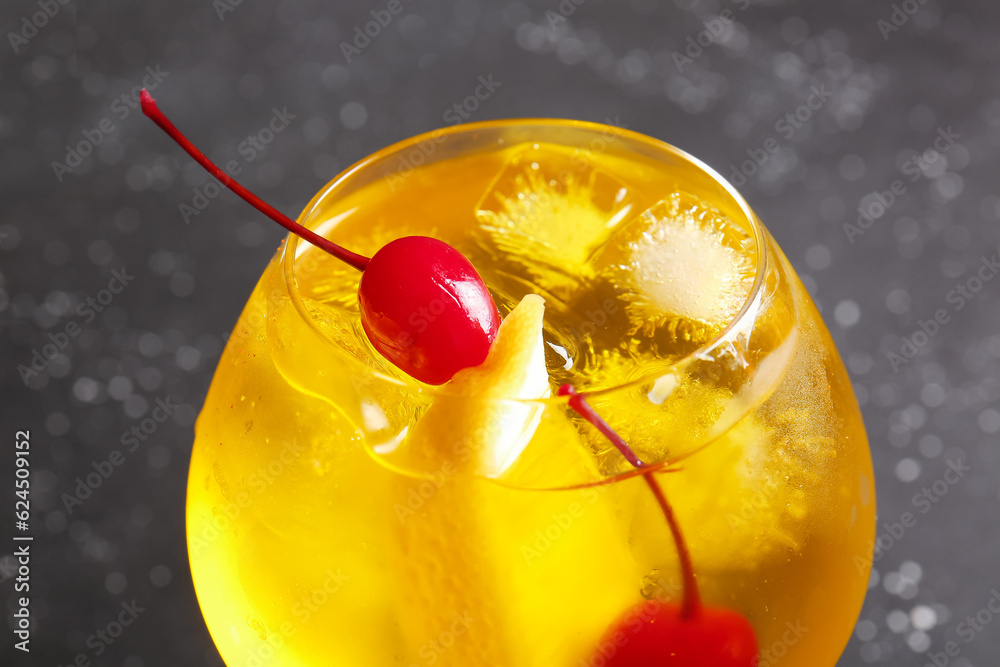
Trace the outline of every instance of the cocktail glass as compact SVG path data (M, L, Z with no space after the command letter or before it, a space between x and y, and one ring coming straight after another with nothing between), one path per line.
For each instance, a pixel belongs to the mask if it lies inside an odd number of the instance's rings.
M187 499L188 548L196 590L211 635L228 665L539 665L603 665L617 650L609 630L618 621L629 641L629 618L682 599L678 551L655 500L633 466L554 391L571 382L656 475L684 529L703 601L742 614L754 627L762 665L833 666L852 630L869 581L876 502L866 436L849 380L820 316L787 260L742 197L714 171L674 147L624 129L571 120L512 120L464 125L419 136L379 151L337 177L308 204L298 222L368 257L393 238L418 234L439 237L464 252L484 278L504 316L527 293L545 298L545 360L553 395L540 398L461 393L420 383L397 370L373 349L361 329L356 296L359 274L293 236L286 240L264 272L228 342L197 424ZM432 303L411 321L436 317Z

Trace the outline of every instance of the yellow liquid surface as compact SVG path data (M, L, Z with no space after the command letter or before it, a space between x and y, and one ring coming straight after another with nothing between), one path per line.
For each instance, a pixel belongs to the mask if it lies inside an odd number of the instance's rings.
M228 665L589 666L606 629L642 599L677 602L682 595L677 552L658 506L641 478L609 480L630 468L606 440L556 399L526 407L418 387L380 358L362 334L356 302L358 273L324 254L300 247L293 273L298 294L288 295L281 260L273 261L253 294L221 360L197 428L188 489L188 543L196 590L210 631ZM767 297L743 335L686 373L673 366L718 336L750 295L759 256L750 231L730 222L737 213L686 187L691 165L669 165L616 148L612 138L599 148L519 143L442 159L382 178L322 204L307 221L341 244L368 255L392 238L422 233L444 239L468 255L494 293L503 316L527 293L545 297L545 358L552 389L567 381L584 390L629 386L593 395L591 403L646 461L666 461L660 480L684 529L705 603L737 610L754 624L763 664L833 666L854 624L868 582L875 503L866 437L846 374L814 307L777 247L768 239ZM524 450L513 464L485 478L468 451L502 442ZM418 422L436 404L455 419Z

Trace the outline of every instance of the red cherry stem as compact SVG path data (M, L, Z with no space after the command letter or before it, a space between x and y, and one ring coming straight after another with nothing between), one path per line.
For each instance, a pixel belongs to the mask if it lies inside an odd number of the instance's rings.
M158 108L155 100L146 89L142 89L140 96L142 111L188 153L192 158L233 192L287 230L299 236L312 244L360 271L366 268L369 258L346 249L322 237L291 219L258 197L234 180L196 148Z
M700 611L701 602L691 557L677 518L654 474L651 470L642 474L656 499L666 519L678 552L684 585L684 595L680 615L681 619L690 619ZM579 393L570 384L564 384L558 390L559 396L569 396L568 404L572 408L610 440L632 466L641 469L644 465L627 443L608 425L586 401L584 395Z
M664 514L672 534L678 552L684 585L684 595L680 615L681 620L693 618L699 611L701 607L700 596L688 547L682 533L678 520L659 483L654 477L652 472L646 472L643 476L658 502Z
M570 384L563 384L558 391L559 395L569 397L568 403L571 407L599 430L603 435L609 439L622 454L630 464L637 468L645 466L627 444L593 409L577 391Z

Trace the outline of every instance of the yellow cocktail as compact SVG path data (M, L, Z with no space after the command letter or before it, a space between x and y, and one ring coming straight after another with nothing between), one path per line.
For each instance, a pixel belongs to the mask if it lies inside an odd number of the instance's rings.
M654 498L621 453L554 394L558 385L571 382L647 464L662 464L658 476L683 525L704 601L738 611L754 625L763 664L833 666L850 634L868 583L876 499L865 433L848 378L815 308L786 260L740 196L705 166L667 145L625 130L578 122L528 120L469 125L415 138L381 151L338 177L307 206L300 223L367 256L393 239L414 234L441 238L462 251L482 274L504 316L528 293L544 297L544 327L538 357L477 384L433 387L407 377L376 353L362 331L357 304L358 272L292 237L264 272L226 348L197 425L188 489L188 546L198 598L213 637L228 665L598 665L607 628L645 598L653 605L681 597L678 555ZM507 386L522 366L541 366L552 395L521 399ZM436 318L432 306L413 318Z

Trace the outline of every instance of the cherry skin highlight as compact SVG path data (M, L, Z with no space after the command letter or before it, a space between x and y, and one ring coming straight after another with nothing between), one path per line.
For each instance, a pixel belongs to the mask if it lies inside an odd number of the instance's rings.
M140 96L142 111L203 167L236 194L286 229L363 273L358 293L363 329L374 347L393 364L416 379L431 384L444 384L459 370L481 364L485 359L499 327L499 314L485 283L468 260L455 248L439 240L421 236L405 237L388 243L370 259L346 249L320 236L272 207L230 177L190 142L158 108L156 102L144 88Z
M676 516L652 470L642 475L663 512L677 549L684 587L682 604L647 601L635 605L608 629L591 659L590 664L602 664L606 667L758 667L759 650L755 632L747 619L735 611L704 606L701 602L691 556ZM565 384L558 389L558 395L568 397L568 405L607 437L634 467L641 469L645 466L624 440L615 432L571 385Z
M448 381L458 370L479 365L484 361L496 336L500 321L499 313L485 284L471 263L458 250L443 242L429 237L413 236L393 240L374 253L362 275L359 296L364 330L375 348L390 361L409 375L428 384L438 385Z
M646 601L636 605L608 630L589 664L600 664L597 660L598 654L603 658L605 667L756 667L759 657L758 644L752 627L746 619L738 613L727 609L702 607L691 618L683 618L680 605Z

